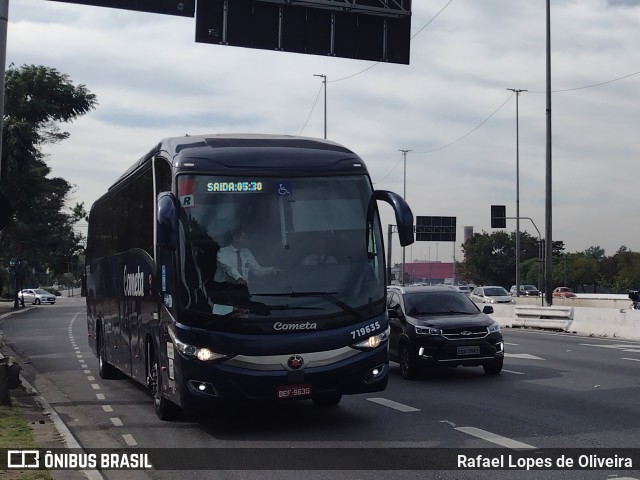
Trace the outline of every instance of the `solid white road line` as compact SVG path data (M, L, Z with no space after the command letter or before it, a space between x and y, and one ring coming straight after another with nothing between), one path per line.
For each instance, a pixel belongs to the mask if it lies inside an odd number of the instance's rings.
M521 372L514 371L505 369L503 367L502 372L514 374L519 375L525 375L525 373Z
M367 400L399 411L404 412L413 412L420 411L419 409L402 404L388 399L382 398L367 398Z

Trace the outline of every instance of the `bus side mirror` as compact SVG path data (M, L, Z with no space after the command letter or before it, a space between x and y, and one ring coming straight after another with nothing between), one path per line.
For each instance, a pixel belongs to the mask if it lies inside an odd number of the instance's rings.
M158 243L161 247L175 249L177 242L176 211L176 205L175 198L171 192L163 192L158 195L157 202L157 221Z
M384 201L390 204L393 208L395 213L398 233L401 247L411 245L414 241L414 218L411 209L402 197L393 192L382 190L375 190L375 199Z

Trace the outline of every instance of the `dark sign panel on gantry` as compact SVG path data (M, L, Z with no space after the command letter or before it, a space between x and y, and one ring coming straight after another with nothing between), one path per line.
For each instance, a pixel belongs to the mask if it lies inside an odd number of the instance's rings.
M430 241L437 242L441 241L456 242L456 217L417 216L415 225L417 241Z
M299 53L331 56L403 64L409 64L411 16L411 0L205 0L199 0L196 9L196 42Z
M104 7L162 14L190 17L195 17L195 0L48 0L66 3L79 4Z

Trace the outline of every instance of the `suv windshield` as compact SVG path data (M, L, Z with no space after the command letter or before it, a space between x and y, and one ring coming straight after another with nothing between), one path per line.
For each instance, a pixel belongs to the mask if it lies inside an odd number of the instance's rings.
M205 175L180 175L177 180L181 207L179 218L179 305L184 309L210 313L213 319L223 317L261 318L269 317L302 318L347 315L355 322L359 320L358 309L378 302L383 310L385 293L383 256L379 222L369 179L364 175L331 177L236 177Z
M478 314L478 308L470 301L466 295L462 295L458 292L422 292L418 293L406 293L404 297L406 313L411 316L443 314Z

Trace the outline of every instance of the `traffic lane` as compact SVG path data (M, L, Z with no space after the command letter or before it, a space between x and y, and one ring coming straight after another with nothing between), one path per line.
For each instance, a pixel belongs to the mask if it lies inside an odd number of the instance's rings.
M86 316L83 302L69 302L54 306L54 310L39 308L28 310L4 319L1 325L7 343L23 368L22 375L52 407L81 446L100 448L121 448L126 446L120 432L114 427L105 411L101 407L99 386L96 382L97 376L87 362L93 357L86 341ZM149 480L148 472L138 471L123 472L111 471L103 475L108 480Z
M606 390L625 389L633 387L640 387L640 379L637 374L640 364L640 343L627 341L530 331L512 331L505 334L506 361L509 365L506 372L514 374L521 374L525 372L518 366L529 367L550 365L557 369L560 375L537 379L538 381L551 387L590 392L596 389Z
M300 419L301 411L296 411L292 418L290 408L285 408L282 412L283 416L274 415L274 410L269 410L255 411L256 415L243 415L239 418L229 417L226 425L214 419L216 431L218 437L225 432L234 432L230 437L230 441L234 442L239 440L237 431L232 430L240 425L249 428L244 430L241 429L240 436L250 436L257 437L261 439L265 436L263 432L279 431L277 429L288 424L287 420L291 418L298 420ZM126 399L123 401L120 397L121 407L125 412L134 413L133 418L141 418L135 409L140 408L140 413L144 414L152 422L157 422L154 415L151 413L151 409L146 408L150 403L145 391L141 391L135 385L131 385L132 382L125 380L134 395L134 399ZM389 417L389 423L394 424L395 428L390 431L402 432L403 440L406 436L406 432L411 430L410 426L415 426L415 417L407 422L394 419L392 413L397 414L397 412L408 413L416 410L403 411L395 408L389 409L390 415L386 415L378 414L378 417ZM329 425L334 432L339 436L344 433L344 429L340 429L340 424L345 424L345 419L340 418L337 426L330 424ZM291 404L301 408L296 409L301 410L305 403L308 410L314 414L314 418L316 409L306 402L300 402L300 403ZM110 382L100 382L106 384L105 388L114 387L113 393L114 398L120 392L122 386L109 385ZM287 431L284 436L278 435L272 439L273 442L278 441L281 437L290 442ZM343 407L347 405L348 401L352 400L356 401L363 396L357 396L355 397L345 397L345 401ZM292 432L299 432L300 423L291 424ZM379 438L378 442L390 439L385 436L372 435L372 438ZM370 408L360 406L356 403L354 406L360 411L368 411ZM178 443L184 445L176 435L172 435L168 438L174 439L178 438ZM417 435L415 441L423 441L423 435ZM433 427L428 430L435 437L439 437L435 433ZM325 418L320 418L320 424L325 425L327 423ZM123 425L128 425L132 423L125 418ZM260 419L270 419L267 423L260 423ZM154 435L154 438L165 438L161 435ZM117 431L121 429L107 427L108 429ZM84 330L79 322L77 326L82 331ZM317 430L317 426L315 429L313 423L311 423L312 430ZM466 369L470 374L472 370L479 370L477 369ZM386 406L383 404L374 404L378 409L380 405ZM418 428L418 432L423 432L423 428ZM394 389L391 384L388 392ZM480 378L484 378L484 374L480 373ZM382 428L384 434L387 430L386 428ZM330 437L329 440L335 440L335 437ZM199 426L206 425L206 420L204 424L200 423ZM405 440L404 445L410 444ZM408 415L402 419L409 419ZM142 397L135 398L137 394ZM275 419L275 424L270 421ZM186 437L190 438L191 436L187 434ZM193 442L195 445L199 442ZM124 386L126 391L127 385ZM433 421L433 418L428 419ZM158 423L151 423L155 425ZM481 445L482 440L479 441ZM367 399L369 402L371 399Z
M572 378L585 375L581 366L572 367L560 360L533 359L526 357L514 359L507 356L503 373L496 377L486 377L479 368L460 368L443 370L421 378L414 382L405 382L409 386L399 388L392 380L388 393L393 400L422 409L426 409L454 425L473 425L536 445L542 439L540 446L620 447L637 445L640 432L636 411L640 394L634 372L630 371L627 379L618 376L611 386L592 388L587 391L575 388ZM536 336L536 342L542 344L554 343L556 337ZM531 352L539 352L542 345L532 345ZM399 378L396 365L391 370ZM570 368L579 368L578 374Z

